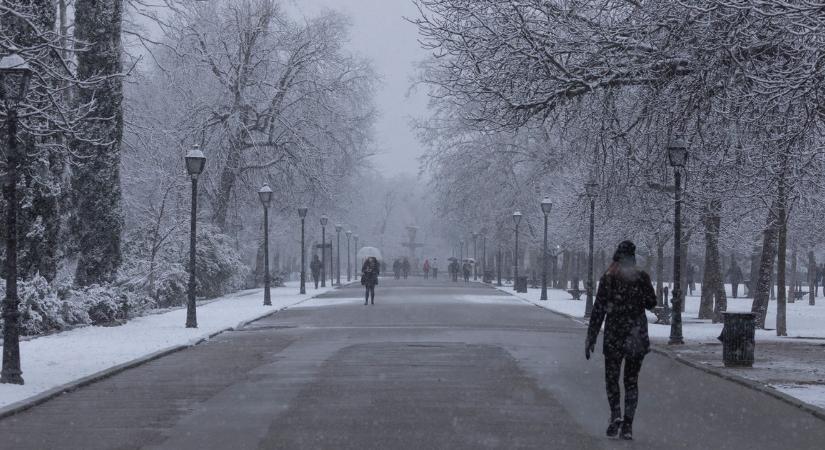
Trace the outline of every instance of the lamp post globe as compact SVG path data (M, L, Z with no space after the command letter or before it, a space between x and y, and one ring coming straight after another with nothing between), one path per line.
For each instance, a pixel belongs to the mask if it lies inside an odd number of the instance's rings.
M545 196L540 205L544 218L543 248L542 259L542 284L540 300L547 300L547 283L548 261L548 217L552 210L553 204L552 200L549 197Z
M19 104L24 100L27 94L32 72L31 68L27 62L17 53L13 53L0 58L0 98L6 105L9 110L16 109Z
M20 325L19 300L17 286L17 235L17 215L19 206L17 193L18 175L17 169L21 156L17 150L17 107L26 98L32 71L28 64L20 55L14 53L0 58L0 99L6 106L6 124L8 144L6 151L6 172L4 182L4 195L6 202L6 245L5 262L6 294L2 304L3 328L3 350L1 383L24 385L21 368L19 343Z
M268 219L268 209L271 202L273 192L268 184L264 184L258 192L259 197L264 209L264 306L272 306L270 289L271 283L270 277L269 262Z
M688 145L683 135L675 135L670 140L667 147L668 160L674 171L674 199L675 203L674 214L674 250L673 273L673 282L670 337L668 343L672 345L680 345L684 343L682 331L682 316L681 257L681 242L682 238L681 223L681 169L685 167L688 156Z
M305 264L306 266L305 243L305 219L307 215L308 211L308 207L298 207L298 214L301 221L301 262L300 281L300 285L299 294L306 294L306 289L305 285L306 281Z
M588 262L588 272L587 276L585 318L590 317L592 311L594 299L594 288L595 286L593 270L594 244L594 227L595 205L595 200L598 196L599 184L595 181L591 181L585 184L585 192L590 204L589 233Z
M206 159L198 145L194 145L187 153L185 157L185 163L186 169L192 181L191 196L190 227L190 237L189 280L187 290L187 305L186 328L197 328L196 297L196 238L197 228L196 224L197 212L197 191L198 179L205 167Z

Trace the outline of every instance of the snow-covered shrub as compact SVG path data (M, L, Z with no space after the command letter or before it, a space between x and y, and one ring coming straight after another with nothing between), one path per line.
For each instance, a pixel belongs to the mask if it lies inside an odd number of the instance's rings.
M108 285L93 285L72 292L71 299L85 304L90 321L92 325L106 326L117 325L132 317L137 316L154 306L154 301L143 293L131 291L125 288Z
M239 290L243 287L243 282L249 270L232 244L228 236L220 233L218 229L212 226L203 226L198 231L198 238L196 252L196 267L197 295L209 298L216 297Z
M186 300L188 279L189 275L185 270L184 266L178 264L172 266L167 270L156 275L154 296L158 307L165 308L185 305Z

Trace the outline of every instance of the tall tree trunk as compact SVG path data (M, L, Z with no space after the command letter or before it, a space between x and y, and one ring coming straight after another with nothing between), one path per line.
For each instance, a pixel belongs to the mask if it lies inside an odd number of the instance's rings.
M756 326L761 329L764 329L770 294L773 270L773 264L776 253L776 243L778 235L778 201L774 199L769 209L765 228L763 232L763 241L757 280L751 309L756 315Z
M797 291L797 287L799 283L798 274L798 254L796 244L794 244L792 253L791 270L791 285L787 299L788 303L795 303L795 294Z
M719 321L721 313L725 311L727 306L722 274L722 270L718 246L718 242L721 219L721 201L714 199L706 205L704 218L706 247L701 301L699 313L699 319L711 319L715 322Z
M212 221L214 225L224 232L226 231L228 212L232 194L237 178L241 162L241 155L234 145L230 145L228 150L226 162L221 171L218 191L215 196L215 201Z
M815 256L813 250L810 250L808 254L808 272L809 294L809 305L815 305L815 299L816 291L815 293L817 270L817 266ZM825 290L825 287L822 288Z
M120 151L123 132L121 42L122 0L75 0L75 34L78 40L87 43L91 47L77 55L77 71L80 79L88 79L97 76L105 76L109 78L90 86L84 86L78 90L78 103L96 102L95 116L103 119L87 123L86 128L96 139L96 144L78 140L72 144L76 158L72 174L73 203L75 214L73 230L77 240L79 256L75 277L75 284L82 286L112 281L121 262L121 238L122 222L120 176Z
M657 241L656 272L656 292L659 306L663 306L666 302L664 295L664 242L658 239Z
M747 289L748 289L748 296L753 297L755 296L757 282L759 274L760 260L762 249L758 242L755 241L750 258L750 272Z
M779 199L777 216L779 230L778 231L777 278L777 305L776 328L777 336L787 336L786 321L786 263L787 241L787 209L785 189L786 189L784 171L779 181L778 194Z

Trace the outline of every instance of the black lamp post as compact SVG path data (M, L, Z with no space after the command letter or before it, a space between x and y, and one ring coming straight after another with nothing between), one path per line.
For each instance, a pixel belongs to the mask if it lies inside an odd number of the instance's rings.
M587 297L586 301L585 318L590 317L592 311L594 298L594 273L593 275L594 229L595 199L598 195L599 184L594 181L586 183L585 187L586 195L589 200L590 204L589 242L588 269L586 292Z
M325 238L325 228L328 222L328 216L322 214L320 221L322 228L322 242L321 246L322 250L322 257L321 280L321 288L326 286L325 280L326 272L326 246L327 244Z
M17 192L18 175L17 171L20 160L17 150L17 108L26 96L32 72L25 60L17 54L11 54L0 59L0 100L5 104L8 145L6 156L6 176L4 182L4 192L7 206L6 217L6 257L5 261L6 281L6 294L3 304L3 351L1 383L24 385L20 361L19 340L19 302L17 288L17 211L18 207Z
M486 237L487 231L486 227L482 228L481 232L482 242L482 261L481 265L482 271L482 278L484 278L484 275L486 271L486 266L487 262L486 257Z
M473 243L473 257L474 261L473 268L473 273L474 281L477 281L477 244L478 232L474 232L472 233Z
M351 275L351 268L350 261L351 263L350 250L350 239L352 235L352 231L348 229L345 233L347 238L347 281L349 282L352 280Z
M301 264L300 287L300 294L306 294L306 289L305 285L306 277L305 267L306 263L305 246L305 219L308 211L308 207L298 207L298 213L301 220Z
M196 305L196 295L195 291L196 287L196 229L197 207L197 190L198 178L205 166L206 158L196 144L187 154L185 158L187 171L192 180L191 197L190 230L190 240L189 277L188 288L186 328L197 328Z
M271 298L270 287L269 252L268 229L268 208L270 205L273 192L268 184L265 184L258 192L259 197L263 206L264 212L264 256L265 260L264 265L264 306L272 306Z
M522 214L519 210L513 213L513 220L515 224L515 242L514 265L514 278L513 284L515 290L518 285L517 281L519 276L518 271L519 249L519 225L522 218Z
M354 241L354 250L353 254L354 260L354 271L357 275L359 269L357 256L358 250L358 243L359 237L358 233L353 235ZM359 276L355 275L357 279L357 277Z
M681 276L681 213L681 170L686 164L688 153L688 148L683 136L674 136L667 146L669 163L674 169L675 199L674 222L674 241L673 284L671 332L668 344L673 345L684 344L682 329L682 299L680 282Z
M342 224L336 224L335 228L337 236L336 247L336 264L335 262L336 268L335 270L336 274L336 285L341 286L340 269L340 234L343 228Z
M547 284L548 262L548 217L552 210L553 204L549 197L545 197L541 202L541 209L543 213L544 219L543 253L542 256L542 287L540 300L548 300L547 295Z

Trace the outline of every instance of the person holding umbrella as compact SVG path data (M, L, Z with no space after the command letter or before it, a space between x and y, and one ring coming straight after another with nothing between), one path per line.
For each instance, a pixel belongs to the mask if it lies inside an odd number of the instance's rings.
M374 256L369 256L364 262L362 266L362 271L361 284L365 286L365 301L364 305L370 304L374 305L375 287L378 283L378 278L380 271L380 266L377 260Z

